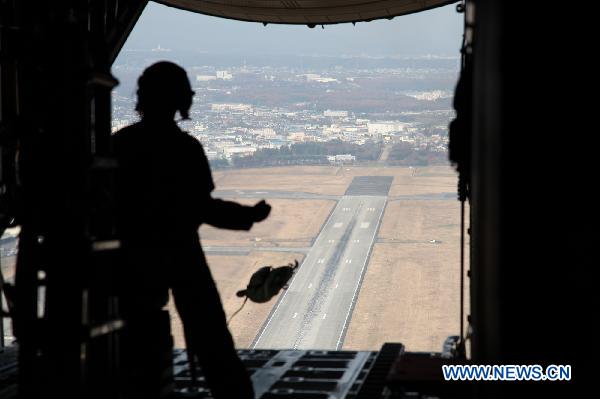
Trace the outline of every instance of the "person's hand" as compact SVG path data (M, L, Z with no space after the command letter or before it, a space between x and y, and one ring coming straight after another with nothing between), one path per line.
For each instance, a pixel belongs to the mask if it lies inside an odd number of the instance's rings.
M254 220L255 222L259 222L267 218L271 210L271 206L267 204L265 200L262 200L253 206L254 216Z

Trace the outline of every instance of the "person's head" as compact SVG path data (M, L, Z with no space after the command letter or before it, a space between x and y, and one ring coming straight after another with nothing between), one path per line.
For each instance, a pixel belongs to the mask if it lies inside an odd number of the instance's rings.
M189 119L189 111L192 104L192 97L194 93L191 89L190 82L184 69L174 63L166 61L160 61L146 68L138 80L137 100L136 110L143 118L149 116L164 119L166 118L173 119L177 110L183 119Z

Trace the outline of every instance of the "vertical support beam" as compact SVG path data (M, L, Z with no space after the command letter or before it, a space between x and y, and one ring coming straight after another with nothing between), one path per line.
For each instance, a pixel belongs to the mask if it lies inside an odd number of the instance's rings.
M519 364L571 364L574 381L583 380L590 342L594 342L593 330L587 322L596 312L592 304L595 287L590 287L597 262L596 247L597 225L592 215L597 213L597 197L591 194L597 178L597 140L591 132L596 105L586 97L593 66L586 72L585 57L594 26L581 9L542 7L536 4L512 4L500 1L480 0L476 2L476 28L474 40L474 97L472 267L472 303L474 331L473 358L476 363ZM517 396L579 397L574 392L578 384L572 381L568 383L484 384L480 386L482 397L499 398ZM583 44L583 51L577 51L577 44Z
M473 100L472 180L471 203L471 276L471 307L473 334L473 361L484 363L493 361L500 351L500 278L499 271L503 260L502 251L502 220L501 216L503 193L502 165L503 145L501 140L504 128L502 110L503 93L502 89L504 76L500 63L500 40L502 25L502 8L498 2L475 2L475 32L473 54L474 87Z

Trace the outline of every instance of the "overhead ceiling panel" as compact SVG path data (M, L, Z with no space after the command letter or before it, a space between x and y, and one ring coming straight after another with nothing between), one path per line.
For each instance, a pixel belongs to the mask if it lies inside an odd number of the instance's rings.
M384 18L389 18L421 11L457 2L456 0L333 0L155 0L159 3L203 14L238 20L269 23L316 25L366 21Z

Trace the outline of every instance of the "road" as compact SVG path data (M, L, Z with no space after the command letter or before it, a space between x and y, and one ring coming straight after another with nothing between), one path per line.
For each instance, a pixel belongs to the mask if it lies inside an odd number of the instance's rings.
M293 192L269 190L258 191L254 190L217 190L212 193L213 198L245 198L276 199L302 199L325 200L338 200L342 197L339 195L331 195L319 194L304 192Z
M203 249L206 254L219 255L247 255L251 252L282 252L303 253L307 253L312 249L309 247L294 247L250 246L203 246Z
M225 199L240 198L273 199L301 199L324 200L332 200L337 201L341 199L342 195L329 195L301 192L295 192L266 190L262 191L248 190L219 190L213 192L213 197ZM456 191L450 192L415 194L410 195L390 196L388 200L456 200L457 196Z
M323 227L314 244L289 286L277 304L254 341L252 348L291 349L340 349L343 343L344 337L359 290L387 199L385 195L372 196L360 195L346 195L341 198L336 207Z

